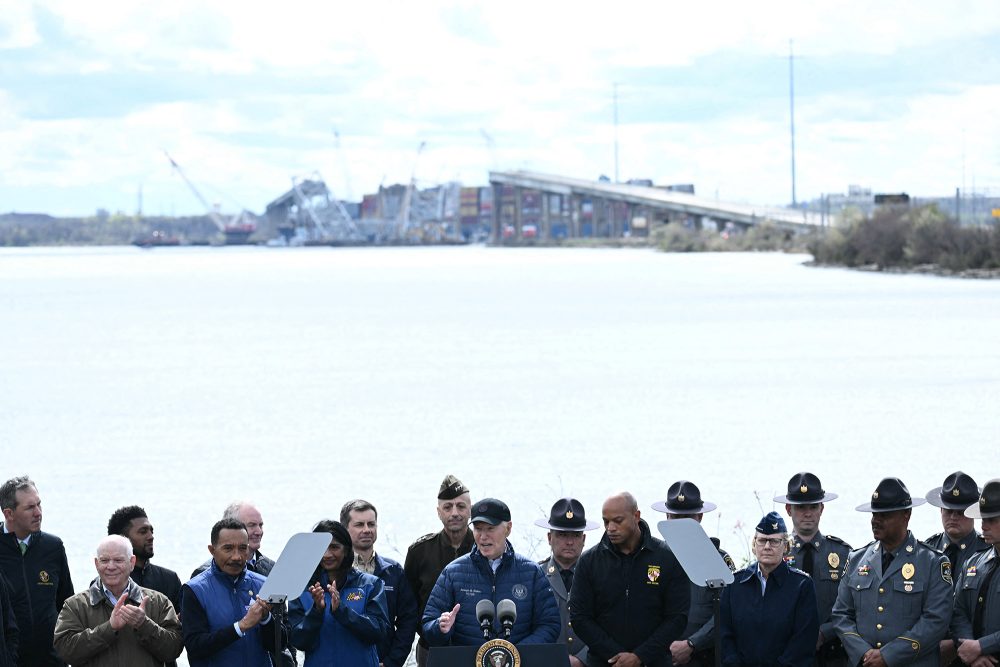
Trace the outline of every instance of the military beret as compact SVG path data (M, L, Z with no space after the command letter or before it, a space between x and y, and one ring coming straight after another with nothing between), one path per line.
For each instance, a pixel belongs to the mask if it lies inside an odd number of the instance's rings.
M451 500L470 491L456 476L448 474L444 479L441 484L438 495L438 500Z

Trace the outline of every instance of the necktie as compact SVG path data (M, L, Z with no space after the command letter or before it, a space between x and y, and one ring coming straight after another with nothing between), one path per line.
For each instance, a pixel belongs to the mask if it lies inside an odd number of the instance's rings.
M560 571L560 575L564 584L564 586L567 592L570 592L572 587L574 573L572 569L565 569Z
M995 559L994 566L984 579L980 587L974 614L973 623L973 633L976 638L984 636L983 619L986 602L989 598L989 587L995 574L1000 567L1000 562Z
M891 552L887 550L883 550L882 559L882 575L884 576L889 568L895 556Z
M810 575L812 575L814 560L814 549L811 542L803 542L800 551L801 561L799 570L800 569Z
M945 550L945 554L948 558L951 564L952 572L957 572L957 561L959 550L959 545L951 542Z
M24 542L19 542L19 547L22 555L26 552L27 546L28 545Z

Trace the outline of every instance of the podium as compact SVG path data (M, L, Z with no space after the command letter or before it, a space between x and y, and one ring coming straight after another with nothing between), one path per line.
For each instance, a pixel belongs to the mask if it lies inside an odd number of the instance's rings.
M568 651L564 644L526 644L517 646L521 667L569 667ZM480 646L446 646L444 647L430 647L428 655L427 667L493 667L493 665L476 665L476 657ZM512 665L500 665L496 667L515 667Z

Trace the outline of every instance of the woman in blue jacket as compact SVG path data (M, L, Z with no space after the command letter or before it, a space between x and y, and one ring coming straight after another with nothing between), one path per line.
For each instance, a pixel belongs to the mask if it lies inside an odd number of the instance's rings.
M322 520L312 532L329 532L332 536L332 541L313 577L314 583L297 599L290 601L288 615L291 628L291 642L297 648L305 652L305 667L318 667L328 665L347 667L379 667L377 644L388 630L389 623L383 583L381 579L353 568L354 556L349 533L338 521Z

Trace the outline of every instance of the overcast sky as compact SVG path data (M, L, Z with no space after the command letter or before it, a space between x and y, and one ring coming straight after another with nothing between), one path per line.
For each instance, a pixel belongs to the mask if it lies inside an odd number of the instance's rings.
M800 201L860 184L884 192L950 196L958 186L1000 195L1000 14L996 0L879 2L560 2L532 1L298 2L192 1L0 0L0 210L89 216L99 207L134 213L140 186L145 214L200 214L204 211L161 153L167 149L210 201L260 212L297 177L319 171L340 198L352 199L415 174L421 187L449 180L486 185L489 169L527 169L585 178L615 177L613 91L617 82L619 177L651 178L658 183L694 183L699 194L726 200L782 205L791 201L788 40L794 40L797 194Z

